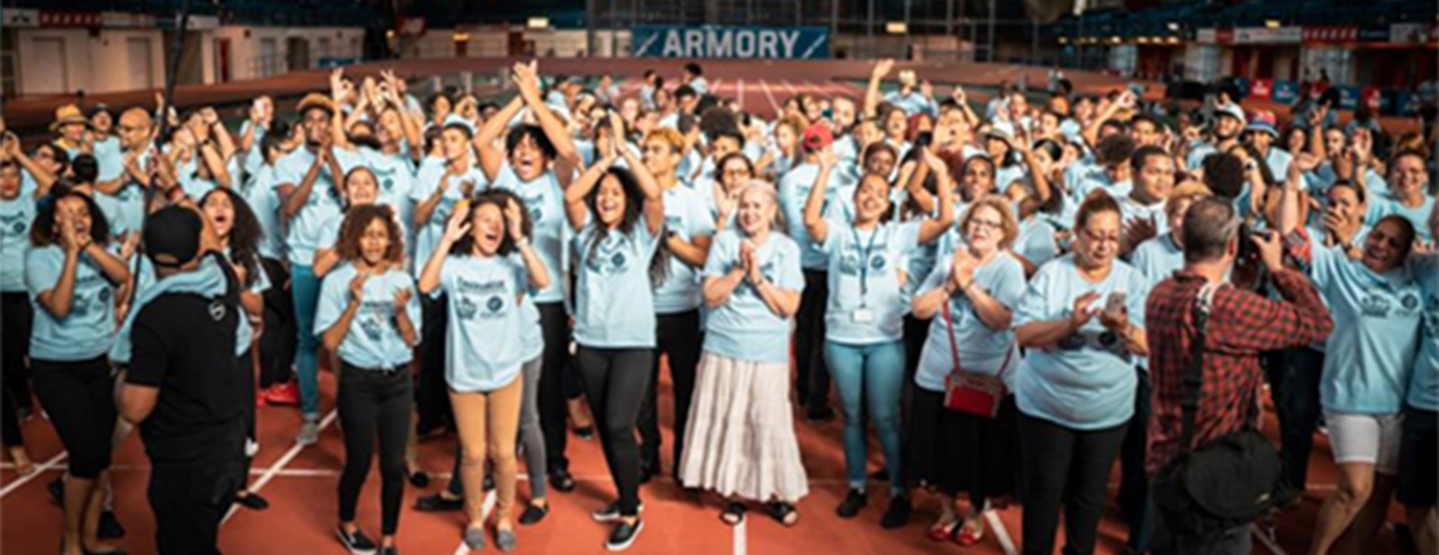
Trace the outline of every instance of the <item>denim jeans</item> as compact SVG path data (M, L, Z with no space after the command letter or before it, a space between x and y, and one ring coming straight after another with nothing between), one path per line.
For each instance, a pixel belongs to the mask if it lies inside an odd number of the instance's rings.
M875 425L884 455L886 467L890 475L891 492L896 494L905 492L901 463L902 439L900 427L899 408L905 374L904 369L905 355L902 341L868 345L850 345L826 341L825 346L826 361L841 400L845 423L844 440L847 482L852 489L863 489L866 481L867 435L861 413L861 403L867 397L867 415Z
M317 352L319 345L314 329L314 325L321 282L309 265L291 265L291 281L296 321L298 342L296 360L302 413L306 419L319 419L318 362Z

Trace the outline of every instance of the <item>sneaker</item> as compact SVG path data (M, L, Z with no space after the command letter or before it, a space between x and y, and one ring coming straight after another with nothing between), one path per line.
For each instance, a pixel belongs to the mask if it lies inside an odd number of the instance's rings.
M252 458L260 451L260 444L254 439L247 438L246 440L245 453L247 458Z
M843 518L854 518L867 503L867 499L864 492L856 489L850 489L847 494L843 502L837 507L836 511L837 515Z
M527 526L536 524L542 521L549 512L549 505L537 506L530 503L522 513L518 520L519 524Z
M270 388L266 388L262 389L257 389L255 397L255 404L256 408L262 408L268 406L269 402L268 401Z
M414 487L419 488L426 488L430 485L430 480L427 474L422 471L416 471L408 474L407 477L408 482Z
M644 526L642 520L637 519L633 525L620 521L612 530L606 542L605 547L608 551L621 551L630 547L634 542Z
M318 442L319 430L319 424L317 420L306 419L303 423L297 436L296 442L301 445L312 445Z
M113 511L107 510L102 512L98 525L97 534L97 539L120 539L125 537L127 533L125 529L118 520Z
M485 533L481 526L476 528L466 528L463 535L463 541L466 547L472 551L476 551L483 550L485 543Z
M509 530L497 529L495 542L498 549L502 552L512 552L517 546L517 539L513 530Z
M234 503L248 509L259 511L267 509L269 505L268 501L257 493L251 492L246 495L236 497Z
M881 520L881 526L885 529L892 529L899 528L905 525L913 510L909 495L902 494L891 497L890 503Z
M300 402L298 387L295 382L287 382L285 383L272 386L266 394L266 400L270 405L298 406Z
M346 533L343 528L337 528L336 533L338 538L349 552L356 555L374 555L378 549L377 545L367 537L357 528L353 534Z
M592 513L592 518L597 522L613 522L620 521L622 516L618 507L618 501L608 505L603 508ZM637 514L643 511L643 505L642 503L637 506Z
M392 545L390 546L385 546L380 548L378 555L399 555L399 552L396 546Z
M416 499L415 510L423 512L442 512L457 511L463 508L463 498L448 499L443 497L439 492Z
M572 492L576 487L576 483L571 474L566 469L557 469L550 471L549 476L550 483L553 488L561 492Z

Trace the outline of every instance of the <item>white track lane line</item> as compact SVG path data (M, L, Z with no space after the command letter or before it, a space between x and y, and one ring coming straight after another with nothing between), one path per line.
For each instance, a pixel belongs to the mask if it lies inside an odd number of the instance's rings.
M0 499L8 495L30 481L41 475L46 471L59 465L68 455L67 451L62 451L50 459L36 466L34 471L30 474L16 479L8 484L2 489L0 489Z
M768 100L774 111L776 118L782 111L779 104L775 99L766 80L760 79L760 85L762 90Z
M1019 555L1016 547L1003 521L999 517L995 511L991 510L985 512L984 516L995 536L1001 545L1006 555Z
M257 480L247 489L252 493L257 493L302 452L306 445L295 443L288 451ZM319 430L322 434L337 418L337 410L333 410L321 420ZM221 522L221 527L229 520L238 509L239 505L232 505Z
M1288 555L1286 551L1274 541L1257 525L1251 525L1251 531L1253 535L1273 553L1276 555Z
M742 520L732 528L733 536L733 555L747 555L747 518Z
M744 109L744 91L745 93L744 80L742 79L738 79L737 83L737 93L736 97L741 111L745 110Z
M790 93L792 95L798 94L799 90L795 86L785 79L781 79L781 83Z
M481 522L488 522L488 518L496 502L496 494L494 489L486 493L486 497L482 504ZM466 555L471 552L462 539L454 552L454 555ZM462 534L465 529L462 527ZM464 524L467 528L468 523Z

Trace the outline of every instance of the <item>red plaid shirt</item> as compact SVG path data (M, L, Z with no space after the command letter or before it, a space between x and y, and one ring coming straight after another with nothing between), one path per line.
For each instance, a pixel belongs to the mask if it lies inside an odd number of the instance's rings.
M1325 340L1332 328L1332 319L1318 292L1303 274L1290 269L1272 275L1273 283L1285 300L1277 301L1227 285L1215 292L1207 325L1202 390L1195 419L1194 446L1199 446L1240 429L1245 425L1261 381L1260 352L1307 345ZM1145 322L1150 354L1150 373L1153 386L1152 417L1149 423L1146 468L1151 475L1177 455L1182 428L1183 375L1188 371L1192 353L1191 340L1198 335L1195 327L1196 299L1206 279L1186 269L1154 286L1147 300Z

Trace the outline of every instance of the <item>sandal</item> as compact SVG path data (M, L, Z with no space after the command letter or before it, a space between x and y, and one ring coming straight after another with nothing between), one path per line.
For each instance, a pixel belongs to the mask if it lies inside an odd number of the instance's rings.
M746 504L736 501L728 502L720 515L720 519L729 526L736 526L744 521L747 508Z
M983 520L977 519L977 528L971 528L967 526L960 526L958 533L955 537L955 542L961 546L968 547L976 545L985 537L985 528Z
M791 527L798 523L798 513L792 504L785 502L777 502L770 505L771 516L778 522L787 527Z

